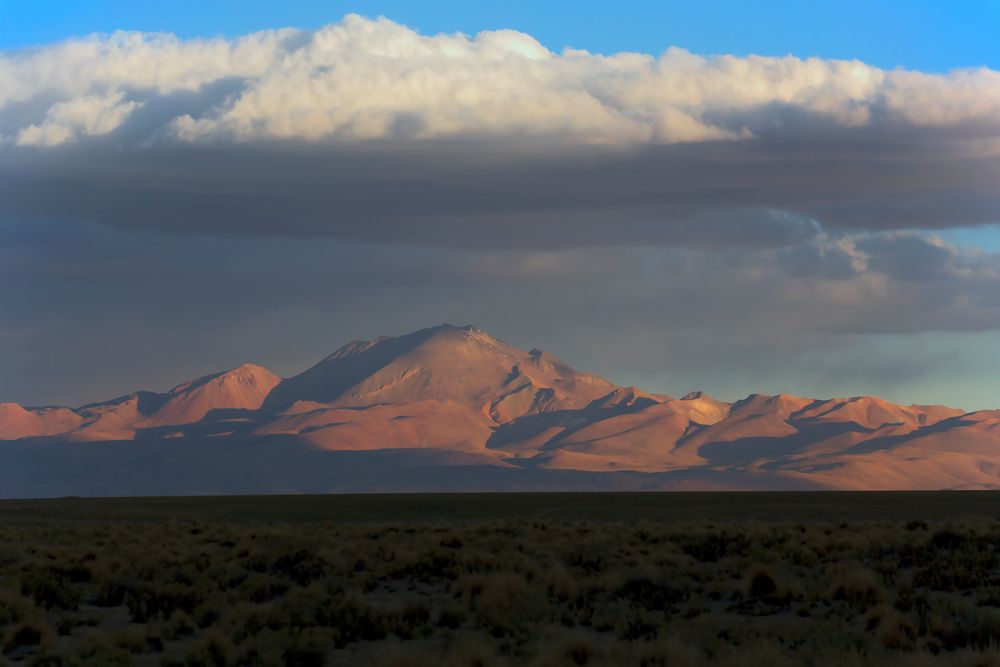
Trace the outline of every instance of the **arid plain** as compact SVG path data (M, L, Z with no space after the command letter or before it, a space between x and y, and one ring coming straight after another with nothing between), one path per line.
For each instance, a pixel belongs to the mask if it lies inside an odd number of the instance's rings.
M990 492L858 493L760 493L335 495L254 497L25 500L0 502L0 620L4 626L2 662L12 665L613 665L991 665L1000 662L1000 522L1000 495Z

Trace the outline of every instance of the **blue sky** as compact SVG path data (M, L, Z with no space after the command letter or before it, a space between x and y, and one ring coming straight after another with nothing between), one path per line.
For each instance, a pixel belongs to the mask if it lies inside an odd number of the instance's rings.
M0 21L0 48L7 49L47 43L70 36L119 29L173 32L183 37L221 35L230 36L278 26L311 28L335 21L350 11L369 16L383 15L426 33L461 31L468 33L505 27L528 32L552 49L570 46L601 52L629 50L657 53L669 46L680 46L699 53L717 53L812 56L860 59L878 66L940 71L959 67L1000 66L1000 0L874 2L861 0L794 2L722 0L699 2L577 0L573 2L544 2L521 0L487 3L458 0L413 2L409 0L353 1L176 0L169 2L137 2L130 0L3 0Z

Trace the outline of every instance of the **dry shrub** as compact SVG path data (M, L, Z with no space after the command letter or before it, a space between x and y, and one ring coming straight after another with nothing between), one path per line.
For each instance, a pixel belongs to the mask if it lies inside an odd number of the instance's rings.
M751 645L753 646L728 647L722 651L722 656L714 663L720 667L791 667L796 664L786 655L784 650L776 646L766 645Z
M442 663L435 657L423 652L418 652L409 647L396 642L392 642L378 649L373 663L375 667L433 667Z
M216 631L210 631L184 655L184 667L226 667L233 664L233 647L228 638Z
M746 557L751 545L751 540L744 533L727 530L717 532L697 533L680 536L679 543L682 550L697 561L701 563L713 563L727 557Z
M537 667L555 667L599 664L603 663L603 653L601 644L596 642L587 634L580 632L569 632L542 642L542 648L533 664Z
M542 583L545 587L546 592L549 598L562 602L568 601L576 597L579 593L579 587L578 580L563 566L557 564L545 570L542 576Z
M136 657L127 649L116 645L108 635L92 635L83 639L75 648L71 654L68 663L77 667L123 667L134 664Z
M32 604L11 587L5 588L0 588L0 627L10 627L24 620L28 614Z
M11 628L4 639L3 648L3 654L21 653L39 648L42 644L45 634L44 629L34 624L22 623Z
M890 650L909 650L913 648L917 637L917 629L911 619L894 608L885 605L880 605L869 612L866 618L866 627L870 630L874 630L882 646Z
M459 634L446 648L442 649L423 643L417 644L392 641L384 644L376 649L374 659L370 662L376 667L437 667L443 665L459 667L490 667L497 663L493 646L485 645L481 638L467 637Z
M988 608L977 608L965 603L950 601L949 610L942 610L929 618L928 629L930 635L941 642L945 650L972 649L983 651L992 650L1000 646L1000 611Z
M637 662L640 667L693 667L699 663L697 652L693 647L686 645L676 638L671 637L645 645L640 648Z
M528 603L530 592L528 585L520 575L510 572L502 572L470 577L460 585L469 604L480 624L496 636L508 633L514 627L527 619L527 611L532 607Z
M662 579L654 579L645 576L631 577L619 588L614 592L617 598L627 601L631 606L641 610L667 611L672 609L679 603L688 599L690 592L673 581Z
M21 575L21 591L24 596L32 598L37 605L46 609L73 610L80 604L81 595L78 582L58 569L53 567L34 565L25 569Z
M833 600L846 602L856 608L864 610L869 609L885 601L887 596L886 592L875 573L860 565L857 564L843 568L839 574L834 576L831 583L830 594Z
M771 599L777 597L779 593L779 587L775 576L770 569L763 566L755 566L749 571L746 582L746 591L749 596L760 599Z

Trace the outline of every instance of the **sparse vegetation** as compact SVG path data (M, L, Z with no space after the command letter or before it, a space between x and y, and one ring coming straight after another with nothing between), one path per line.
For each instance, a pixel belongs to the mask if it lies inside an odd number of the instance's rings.
M335 522L69 522L63 525L0 526L0 664L51 665L370 665L783 665L1000 664L1000 522L987 518L948 521L712 522L705 520L659 522L603 522L537 519L421 523Z

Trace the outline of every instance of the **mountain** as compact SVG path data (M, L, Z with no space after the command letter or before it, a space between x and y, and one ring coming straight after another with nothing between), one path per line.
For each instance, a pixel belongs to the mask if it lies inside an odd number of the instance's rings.
M79 427L83 420L81 416L75 412L66 408L47 408L27 409L15 403L0 403L0 439L16 439L30 437L55 435L71 431Z
M19 437L46 436L60 435L76 440L109 440L132 439L142 430L161 426L190 424L203 420L211 411L231 409L254 410L260 408L264 400L282 380L259 365L245 364L232 370L205 376L179 385L162 394L145 391L139 391L104 402L88 404L74 410L62 408L25 409L13 404L5 404L11 412L16 408L34 417L33 428L16 425L25 423L24 418L7 420L0 410L0 439L11 439L10 435L20 433ZM7 423L14 425L8 430Z
M380 337L372 341L356 341L344 346L310 369L281 383L267 399L264 406L275 410L286 409L299 400L339 407L353 407L404 403L422 400L454 402L484 413L494 423L502 423L523 415L552 410L580 408L614 389L615 385L601 378L577 372L557 357L537 349L526 352L512 347L476 327L444 325L397 337Z
M821 488L825 489L1000 488L1000 411L966 412L942 406L897 405L872 396L827 399L755 394L731 404L694 391L679 399L622 386L577 370L547 351L518 349L475 327L443 325L404 335L349 343L298 375L284 379L253 363L186 382L163 393L142 391L76 408L28 408L12 403L0 403L0 451L0 468L13 476L0 487L29 495L70 492L123 493L135 485L139 493L234 492L528 488L745 489ZM156 472L143 486L138 479Z
M144 424L145 426L194 423L205 417L210 411L227 409L258 410L265 400L280 383L281 379L263 367L252 364L245 364L229 371L202 377L173 388L163 398L163 402Z

